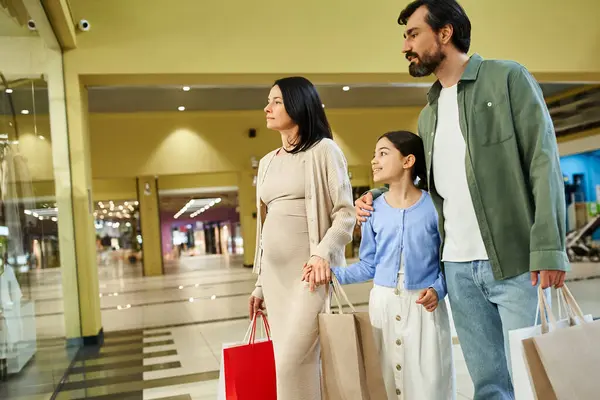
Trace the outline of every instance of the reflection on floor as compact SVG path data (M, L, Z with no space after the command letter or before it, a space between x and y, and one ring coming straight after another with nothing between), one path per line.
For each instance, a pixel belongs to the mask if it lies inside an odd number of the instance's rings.
M63 378L65 372L68 368L77 351L76 348L65 349L65 342L63 338L49 339L38 340L37 347L37 352L35 356L23 369L19 374L9 376L6 382L0 382L0 399L31 400L48 400L52 394L57 389Z
M107 341L100 350L79 353L56 399L216 399L222 343L240 342L248 326L246 300L254 285L255 279L250 270L242 267L240 257L204 256L193 258L183 258L179 263L166 266L166 275L161 277L142 278L140 267L125 264L99 267L102 318ZM40 342L59 343L56 339L64 336L63 308L59 272L45 270L32 278L30 290L36 301L38 335ZM575 265L568 284L584 311L600 318L600 300L596 294L600 286L600 279L587 279L600 275L600 264ZM458 343L455 350L459 399L472 399L473 389ZM347 286L350 300L365 310L371 283ZM36 368L46 367L51 371L56 360L39 352L34 363ZM38 399L50 397L35 397L40 391L14 393L5 398L0 390L0 398ZM62 372L53 377L54 386L62 377Z

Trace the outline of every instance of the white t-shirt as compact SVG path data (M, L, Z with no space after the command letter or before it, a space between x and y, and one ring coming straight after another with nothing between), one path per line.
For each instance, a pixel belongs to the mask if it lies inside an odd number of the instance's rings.
M459 112L457 94L457 85L454 86L442 89L438 101L438 109L437 124L433 152L433 169L434 183L437 191L444 200L443 207L445 241L442 256L442 261L453 262L467 262L479 260L489 260L477 220L467 182L466 171L466 145L459 122Z

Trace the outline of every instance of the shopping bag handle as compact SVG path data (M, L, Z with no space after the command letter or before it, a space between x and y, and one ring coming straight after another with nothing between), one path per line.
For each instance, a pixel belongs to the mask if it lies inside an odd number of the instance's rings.
M335 275L336 274L332 274L332 279L330 284L326 288L326 293L327 297L326 302L326 313L331 314L331 297L334 297L338 306L339 312L341 314L343 314L343 309L341 305L340 296L344 299L350 308L352 313L356 313L356 310L354 306L350 301L345 291ZM332 296L329 296L329 290L333 291L332 292Z
M569 326L573 326L577 325L577 316L574 311L567 302L564 292L561 287L557 289L558 309L558 319L559 321L564 319L564 317L568 320ZM566 314L567 315L563 317L563 308Z
M541 283L538 287L538 307L540 312L541 326L542 334L548 333L552 327L553 331L556 327L556 319L547 300L541 285Z
M326 301L325 312L328 314L332 314L332 303L331 305L332 296L335 300L339 311L339 314L343 314L343 310L339 297L336 292L334 285L333 287L333 282L330 282L332 283L326 285Z
M570 325L576 325L577 323L574 317L578 317L581 323L586 323L583 313L579 305L576 301L569 288L565 285L557 290L558 294L563 298L565 306L569 315Z
M259 316L262 318L263 324L266 334L267 340L271 340L270 326L266 317L262 311L260 310L259 310L254 313L253 319L251 323L251 329L250 336L248 342L248 344L253 344L255 343L256 335L256 331L257 317Z

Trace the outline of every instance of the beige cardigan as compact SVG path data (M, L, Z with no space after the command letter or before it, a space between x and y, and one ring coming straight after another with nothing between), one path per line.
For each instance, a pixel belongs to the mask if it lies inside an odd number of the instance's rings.
M345 246L351 241L355 222L355 214L351 186L348 174L347 162L341 150L332 139L324 139L307 151L303 161L306 165L305 172L305 191L306 211L311 254L318 256L330 262L331 266L345 266ZM256 188L257 192L257 231L256 252L253 272L259 275L253 295L262 298L260 278L262 252L261 243L262 223L266 215L266 210L260 198L260 186L264 179L269 166L279 149L276 149L262 158L259 164ZM302 265L298 265L298 273L300 277Z

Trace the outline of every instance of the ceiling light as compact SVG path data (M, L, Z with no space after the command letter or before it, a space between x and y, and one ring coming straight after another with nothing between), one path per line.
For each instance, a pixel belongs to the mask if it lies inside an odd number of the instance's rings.
M350 90L350 86L345 86L342 88L344 92L345 90L346 92Z
M13 89L9 88L7 88L6 90L5 88L5 93L9 94L13 93Z
M179 212L174 215L174 218L177 219L188 210L188 208L194 204L195 200L193 199L192 199L184 206L182 208Z
M21 109L21 114L26 115L30 114L29 113L29 110L25 109L23 109L22 111Z
M45 137L43 135L39 135L39 139L44 140L45 140Z
M52 217L51 219L53 222L57 222L57 218L56 217Z
M191 88L188 86L183 86L183 91L190 91Z
M183 106L179 106L178 109L180 111L185 111L185 107Z
M325 104L322 104L322 107L325 108Z

